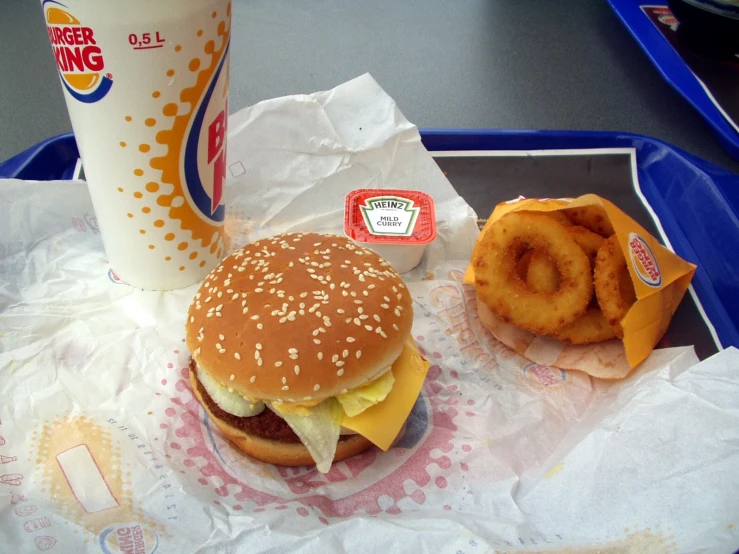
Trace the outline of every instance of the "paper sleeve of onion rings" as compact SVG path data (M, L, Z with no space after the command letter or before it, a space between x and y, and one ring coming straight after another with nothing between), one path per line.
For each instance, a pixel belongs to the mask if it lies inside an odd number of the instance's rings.
M596 377L611 379L624 377L647 357L664 334L677 307L688 287L696 268L664 247L640 225L612 203L596 195L588 194L575 199L522 199L497 205L477 241L464 281L475 286L480 320L496 338L532 362L567 369L580 370Z

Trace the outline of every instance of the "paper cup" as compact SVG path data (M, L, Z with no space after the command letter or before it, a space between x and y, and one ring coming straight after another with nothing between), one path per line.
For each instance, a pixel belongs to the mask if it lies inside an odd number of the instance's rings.
M223 189L225 183L231 5L229 0L126 0L125 5L107 0L42 0L48 32L109 263L117 276L124 282L139 288L164 290L185 287L201 280L218 262L225 250Z

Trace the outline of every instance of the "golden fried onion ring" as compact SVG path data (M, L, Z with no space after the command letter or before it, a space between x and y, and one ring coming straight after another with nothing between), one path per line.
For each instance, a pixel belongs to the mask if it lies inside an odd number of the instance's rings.
M564 226L545 214L512 212L502 217L494 223L478 242L473 257L477 293L482 301L502 320L538 334L554 334L584 314L593 294L590 263L583 251L572 239ZM556 292L549 293L531 291L517 274L517 265L521 255L527 249L541 250L553 260L560 275L560 285Z
M603 244L597 255L594 274L595 293L604 316L619 338L623 338L623 329L620 322L628 312L636 299L635 293L631 297L633 286L627 287L623 280L631 281L626 266L626 261L622 250L617 240L617 236L613 235Z
M590 344L605 341L616 337L616 332L611 326L605 318L600 308L596 306L592 306L587 309L585 314L572 323L566 326L554 336L558 340L572 344Z
M615 231L603 207L596 205L587 206L575 208L568 208L563 211L574 225L584 227L606 238L610 237Z

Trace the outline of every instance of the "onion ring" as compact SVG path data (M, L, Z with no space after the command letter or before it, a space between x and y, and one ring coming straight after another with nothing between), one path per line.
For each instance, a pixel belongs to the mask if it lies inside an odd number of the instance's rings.
M529 289L535 292L553 293L559 289L560 283L560 275L555 263L547 254L540 250L535 250L531 256L526 277L526 284Z
M603 207L596 204L577 208L568 208L563 211L574 225L583 227L600 235L605 238L610 237L615 231Z
M526 250L520 258L517 265L517 273L519 277L522 281L526 282L528 272L529 264L535 250Z
M572 344L590 344L605 341L616 337L616 333L612 326L607 321L599 307L595 306L591 306L587 310L585 314L569 325L565 326L560 332L554 335L558 340Z
M625 298L621 291L625 287L628 294L628 287L620 283L625 280L630 280L623 251L618 243L616 235L612 235L603 245L597 255L594 273L595 292L603 314L608 322L613 328L618 338L623 338L623 329L620 322L628 312L636 298L636 294L633 295L633 302L631 296Z
M572 344L588 344L605 341L614 338L616 334L603 315L597 303L593 302L586 313L553 336L559 340ZM560 276L555 264L547 255L540 251L534 251L529 263L526 281L528 288L535 291L554 292L559 286ZM590 260L591 268L594 264L598 251L605 241L603 237L581 226L570 226L567 231L573 239L583 250ZM630 278L627 284L631 284Z
M581 316L585 311L593 293L593 285L589 260L582 250L570 236L564 226L544 214L512 212L502 217L478 240L473 257L476 289L481 300L502 320L538 334L554 334ZM527 249L542 250L553 259L560 274L561 283L559 289L552 293L530 291L517 274L516 267L521 253Z
M591 261L591 266L594 266L596 257L599 250L605 241L603 237L596 233L582 226L573 226L568 228L568 232L575 242L580 246Z

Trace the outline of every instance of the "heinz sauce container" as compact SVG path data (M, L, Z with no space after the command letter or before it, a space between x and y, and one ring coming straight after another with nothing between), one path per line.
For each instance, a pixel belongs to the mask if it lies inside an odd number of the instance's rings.
M359 189L351 192L346 196L344 234L355 242L374 251L390 263L394 269L400 273L408 272L420 263L426 246L436 238L437 232L433 197L421 191L385 189Z

